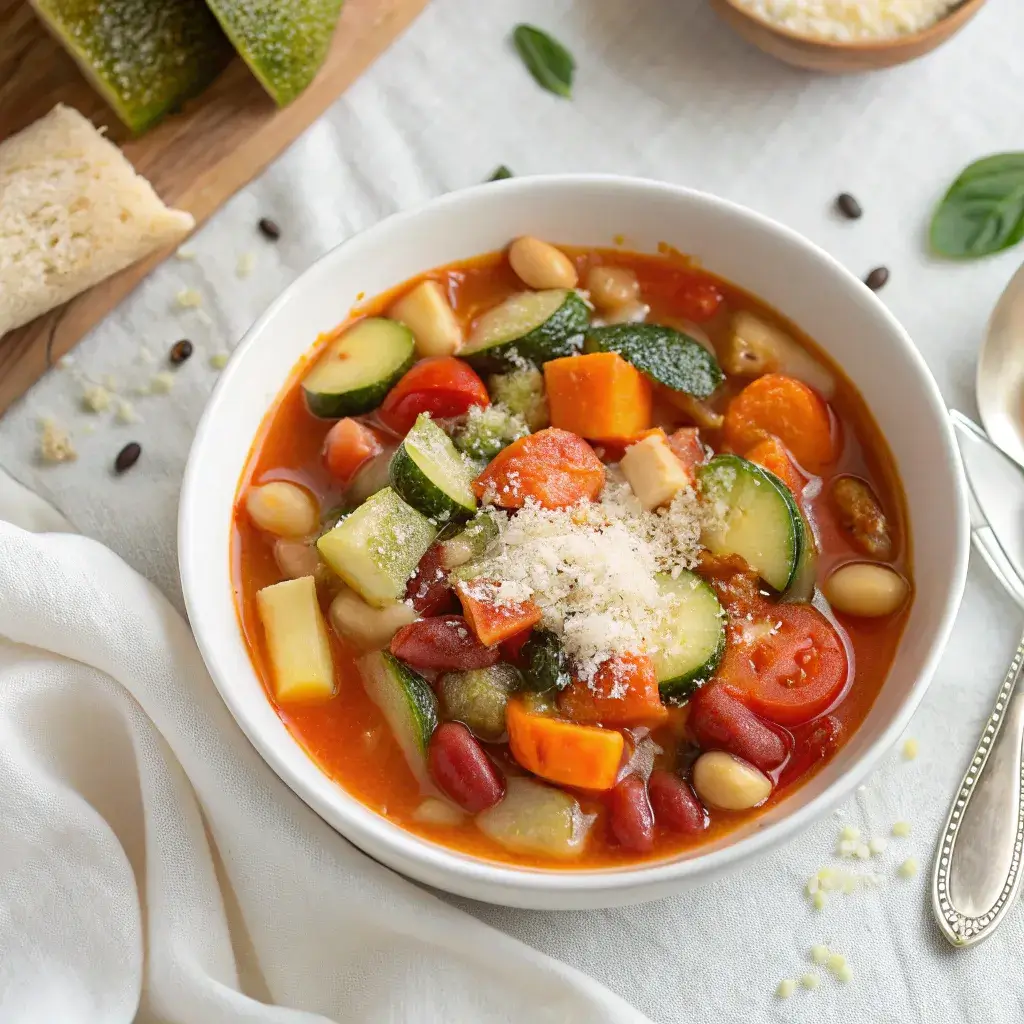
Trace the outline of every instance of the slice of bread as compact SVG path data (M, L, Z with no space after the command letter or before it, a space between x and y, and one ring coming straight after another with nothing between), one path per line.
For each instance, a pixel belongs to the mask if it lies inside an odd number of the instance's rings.
M178 242L195 226L191 214L166 208L145 178L137 174L123 154L77 111L59 104L50 113L0 144L0 335L41 315L159 248Z

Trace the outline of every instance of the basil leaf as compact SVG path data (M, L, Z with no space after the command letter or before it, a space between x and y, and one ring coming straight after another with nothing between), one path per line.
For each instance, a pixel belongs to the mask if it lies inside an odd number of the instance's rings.
M1024 152L992 155L969 165L954 182L934 213L930 229L931 248L939 255L960 259L973 259L1010 248L1024 238Z
M489 182L507 179L514 176L512 171L505 165L499 165L487 180Z
M513 34L514 44L521 58L535 80L545 89L564 98L570 98L575 67L574 58L560 43L538 28L525 24L519 24Z

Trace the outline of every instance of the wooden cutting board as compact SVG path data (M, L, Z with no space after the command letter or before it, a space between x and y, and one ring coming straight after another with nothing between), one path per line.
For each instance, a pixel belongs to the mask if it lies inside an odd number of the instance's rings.
M108 130L138 171L148 178L166 203L190 211L199 225L255 176L324 111L420 13L428 0L347 0L327 60L314 82L288 107L279 111L237 57L202 95L142 137L133 139L23 0L0 0L0 141L29 124L60 102L74 107ZM170 253L163 252L125 270L50 313L0 338L0 413L25 392L57 359L69 350Z

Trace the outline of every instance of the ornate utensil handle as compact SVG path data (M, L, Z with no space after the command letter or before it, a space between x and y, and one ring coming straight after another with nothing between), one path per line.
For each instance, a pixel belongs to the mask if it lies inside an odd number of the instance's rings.
M939 845L933 876L933 907L943 935L955 946L971 946L990 936L1015 899L1022 879L1021 865L1024 836L1024 693L1016 689L1024 668L1024 641L1022 637L989 717L977 749L955 797Z

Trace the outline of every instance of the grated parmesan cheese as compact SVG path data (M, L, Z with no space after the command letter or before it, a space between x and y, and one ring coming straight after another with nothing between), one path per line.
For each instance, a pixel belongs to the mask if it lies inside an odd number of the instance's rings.
M493 514L500 533L495 553L459 570L469 596L498 605L534 601L542 611L541 625L559 635L581 678L591 680L601 665L615 655L652 650L651 638L660 617L670 613L669 600L657 585L656 575L663 572L675 576L695 563L701 548L702 507L692 489L681 490L667 508L646 512L619 475L611 468L600 501L551 511L530 500L514 517L497 510ZM516 481L511 478L506 486L514 489Z
M40 456L43 462L50 464L72 461L77 458L77 453L72 442L70 433L51 419L45 419L40 422Z
M757 17L778 27L802 36L839 42L859 42L895 38L920 32L932 26L952 11L963 0L736 0L737 5Z

